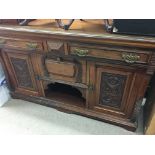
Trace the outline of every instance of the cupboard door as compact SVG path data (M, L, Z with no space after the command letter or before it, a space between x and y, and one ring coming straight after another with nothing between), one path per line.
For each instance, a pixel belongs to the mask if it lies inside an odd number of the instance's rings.
M108 114L120 117L124 117L128 118L131 114L134 107L135 101L138 95L137 94L141 85L139 85L141 81L140 80L144 78L140 78L141 74L136 74L134 69L123 68L119 68L115 66L108 66L100 64L90 63L89 66L89 95L89 107L94 110Z
M23 51L19 51L17 52L9 50L4 50L3 52L3 56L6 64L9 76L10 77L13 84L13 86L16 92L17 92L29 95L38 95L38 89L36 83L33 69L30 56L29 57L28 53L24 53Z

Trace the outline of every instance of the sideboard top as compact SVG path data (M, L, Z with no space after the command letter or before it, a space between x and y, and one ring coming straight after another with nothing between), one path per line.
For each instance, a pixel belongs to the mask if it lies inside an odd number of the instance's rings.
M28 26L9 25L0 25L0 34L1 36L1 32L6 31L10 32L10 31L26 33L45 34L57 35L58 36L78 37L80 37L90 39L99 39L103 41L106 40L120 41L124 42L128 42L133 43L131 42L143 44L150 44L151 47L155 48L155 37L151 37L132 35L112 34L105 31L104 28L104 21L102 20L84 20L86 21L75 20L75 21L72 25L69 30L64 30L60 28L56 25L55 20L50 19L42 20L35 20L31 22L30 22ZM149 47L149 46L150 45L146 46Z

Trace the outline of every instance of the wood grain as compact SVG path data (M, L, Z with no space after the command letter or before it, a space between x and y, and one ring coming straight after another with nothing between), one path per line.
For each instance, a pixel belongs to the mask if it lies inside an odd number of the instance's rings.
M155 64L154 62L155 56L154 52L155 48L155 39L150 37L133 36L125 35L116 35L105 32L103 28L103 20L87 20L83 21L75 20L68 31L63 30L57 27L54 20L33 20L28 26L4 25L0 25L0 38L1 42L0 47L2 59L1 60L5 67L6 73L10 82L13 97L16 97L31 101L56 108L66 111L67 110L71 112L119 125L132 130L136 128L136 119L131 119L136 116L135 111L137 103L141 101L147 89L147 87L151 77L155 71ZM56 83L64 85L68 85L80 92L82 97L72 95L48 90L48 85ZM136 55L140 58L131 64L122 58L123 53ZM88 52L77 54L74 51L78 49L80 53L83 50Z

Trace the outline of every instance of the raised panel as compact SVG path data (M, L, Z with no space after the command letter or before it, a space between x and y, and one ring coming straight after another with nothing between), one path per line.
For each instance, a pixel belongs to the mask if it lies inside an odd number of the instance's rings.
M17 58L11 57L10 58L11 62L13 66L17 80L20 87L31 88L33 89L32 78L31 80L30 70L29 72L27 61L24 59Z
M127 107L129 103L128 98L132 89L134 81L134 74L135 76L134 70L129 69L125 69L103 65L97 64L92 64L91 66L90 64L89 75L89 83L91 83L94 87L93 91L89 91L89 100L90 108L95 110L96 111L102 112L107 114L114 115L120 117L127 117L128 110Z
M131 87L134 75L134 71L126 69L120 69L115 67L99 66L96 66L96 92L95 109L97 110L106 112L114 114L121 116L124 116L126 113L125 108L127 105L127 101L130 89L131 89Z
M31 59L29 55L21 51L16 53L15 50L13 53L13 50L4 50L3 52L3 56L5 59L5 61L9 75L10 77L13 82L14 87L16 92L28 94L26 95L37 95L38 97L38 90L34 74L33 65L32 67Z
M124 75L115 74L103 72L101 74L100 92L99 99L99 104L105 106L103 105L114 107L120 108L123 95L125 86L125 84L127 77Z

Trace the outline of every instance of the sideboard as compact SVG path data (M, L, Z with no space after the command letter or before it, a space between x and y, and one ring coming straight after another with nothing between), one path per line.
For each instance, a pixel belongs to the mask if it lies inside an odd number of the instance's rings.
M77 21L72 26L70 30L66 31L47 24L43 25L31 25L22 27L14 25L0 25L0 60L3 65L12 97L30 101L43 105L52 107L64 112L77 114L117 125L133 131L137 128L137 115L150 80L155 70L155 38L138 36L111 34L104 32L102 25L98 22L82 23L82 21Z

